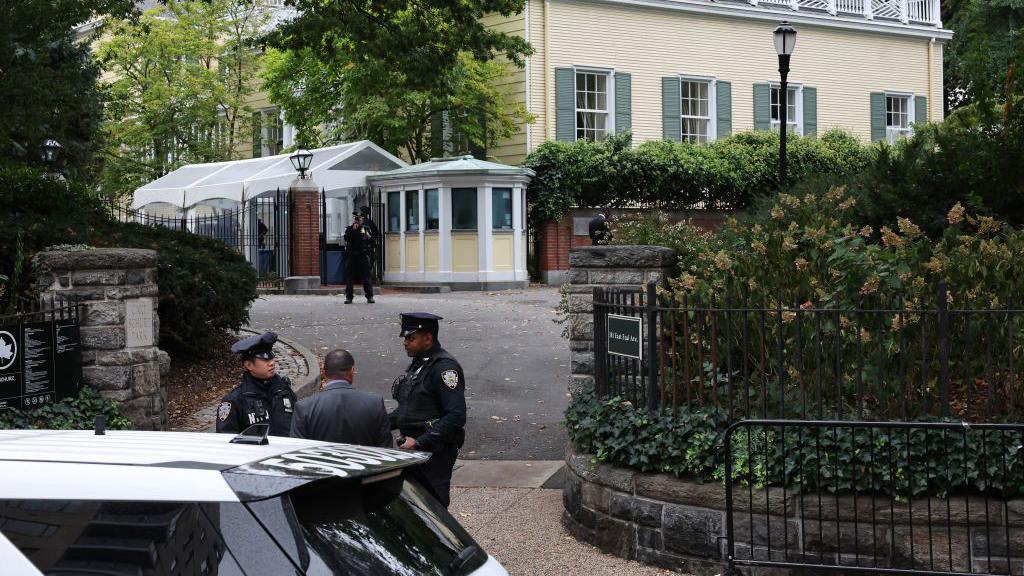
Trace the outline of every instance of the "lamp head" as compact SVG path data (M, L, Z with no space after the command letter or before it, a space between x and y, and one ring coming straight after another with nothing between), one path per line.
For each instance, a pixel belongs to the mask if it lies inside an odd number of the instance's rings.
M311 152L303 148L299 148L296 152L288 157L294 169L300 173L300 178L305 178L305 174L309 170L313 156Z
M779 56L789 56L794 52L797 31L793 27L789 25L788 21L782 21L779 26L775 29L773 34L774 38L774 43L776 51Z

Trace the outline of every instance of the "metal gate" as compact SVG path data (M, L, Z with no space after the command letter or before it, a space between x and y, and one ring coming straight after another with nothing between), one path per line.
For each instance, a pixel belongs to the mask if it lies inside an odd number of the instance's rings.
M1024 574L1024 424L975 424L944 422L875 422L828 420L740 420L725 431L726 533L727 574L756 574L764 570L788 569L797 572L896 574Z

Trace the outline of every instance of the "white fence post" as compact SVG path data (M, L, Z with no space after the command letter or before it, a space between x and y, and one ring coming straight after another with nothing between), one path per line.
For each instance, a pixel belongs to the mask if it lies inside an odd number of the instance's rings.
M831 15L836 16L837 12L836 0L827 0L827 12Z
M909 0L899 0L899 15L900 21L904 24L909 24Z
M863 0L864 17L869 20L873 19L873 7L872 5L875 0Z

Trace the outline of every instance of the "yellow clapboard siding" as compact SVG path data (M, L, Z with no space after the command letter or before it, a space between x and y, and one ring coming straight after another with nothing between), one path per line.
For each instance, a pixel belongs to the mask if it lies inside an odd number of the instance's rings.
M578 65L609 66L632 75L632 130L635 143L662 138L661 101L661 77L687 73L712 76L732 82L733 133L753 129L753 84L777 80L777 59L772 42L773 23L735 17L716 16L634 6L622 6L583 1L565 2L550 2L550 66L545 75L553 83L554 68ZM817 126L820 133L836 126L848 130L867 142L870 137L870 91L897 90L929 95L928 39L903 37L889 34L801 25L789 80L818 88ZM934 90L937 81L941 87L941 66L932 71L931 110L933 119L941 118L941 91ZM554 115L554 85L547 92L548 111ZM553 137L554 118L544 118L548 137ZM530 80L542 90L543 80Z

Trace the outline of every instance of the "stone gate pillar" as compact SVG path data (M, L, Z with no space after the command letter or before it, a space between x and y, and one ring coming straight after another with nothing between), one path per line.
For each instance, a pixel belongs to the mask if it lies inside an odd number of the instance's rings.
M95 388L101 395L119 401L122 414L130 420L136 429L159 430L167 425L166 391L161 384L160 364L167 356L157 348L159 329L157 310L157 256L155 250L143 249L101 248L76 251L49 251L38 253L35 262L38 283L45 298L51 295L78 300L83 304L80 326L84 384Z
M619 287L643 289L648 282L665 283L675 267L678 259L677 253L671 248L656 246L624 246L612 245L577 248L570 250L567 292L569 319L569 339L571 366L569 390L574 395L581 390L594 384L594 349L593 288L598 287Z

